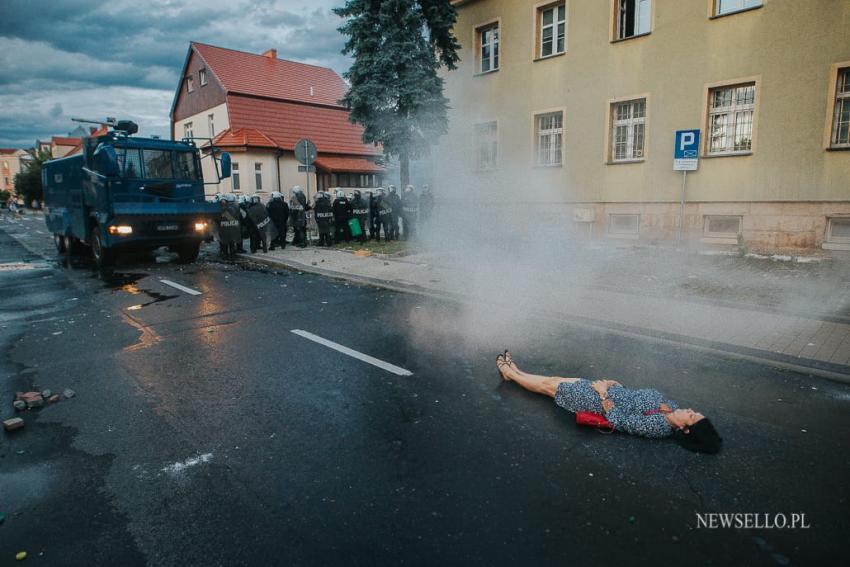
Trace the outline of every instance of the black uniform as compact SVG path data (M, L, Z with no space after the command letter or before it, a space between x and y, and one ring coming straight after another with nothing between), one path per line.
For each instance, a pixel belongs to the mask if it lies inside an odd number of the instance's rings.
M433 194L430 189L424 189L419 199L419 220L424 222L430 219L434 206L434 199Z
M244 239L249 237L249 224L247 220L247 208L250 203L240 202L237 204L240 211L240 238L236 249L241 253L245 251L243 244Z
M379 203L379 196L373 192L369 197L369 239L380 241L380 226Z
M286 240L287 228L289 217L289 207L285 201L281 198L275 198L268 203L267 208L271 220L277 230L278 235L275 239L271 241L270 250L274 250L278 245L284 250L286 246Z
M290 219L294 230L293 245L304 248L307 244L306 230L307 224L307 219L306 214L310 207L307 202L305 195L303 193L294 193L291 198L289 204Z
M348 222L352 217L352 206L349 200L345 196L334 199L332 207L334 218L334 225L335 229L334 238L336 242L346 241L351 242L351 234Z
M228 258L232 258L235 254L237 250L237 245L241 243L241 213L239 207L234 203L221 201L221 213L218 225L218 232L221 252L224 257Z
M272 224L266 208L261 202L255 202L248 205L247 211L247 218L251 240L251 253L255 253L260 247L264 252L268 252L269 241L277 236L277 232Z
M381 227L383 228L385 241L389 242L389 241L393 240L394 234L392 227L394 212L388 196L379 196L377 204Z
M367 224L370 216L370 209L368 203L364 200L360 194L355 194L351 202L353 217L357 219L360 225L361 231L361 235L357 238L360 243L364 243L366 239Z
M418 219L419 209L419 197L411 190L404 193L401 199L402 204L403 236L406 241L415 235L415 227Z
M402 205L401 200L397 193L398 192L391 192L386 198L391 208L391 215L389 220L391 233L390 239L399 239L399 220L402 209Z
M332 205L329 199L324 196L316 198L314 205L316 221L319 234L319 246L331 246L333 242L331 233L334 214Z

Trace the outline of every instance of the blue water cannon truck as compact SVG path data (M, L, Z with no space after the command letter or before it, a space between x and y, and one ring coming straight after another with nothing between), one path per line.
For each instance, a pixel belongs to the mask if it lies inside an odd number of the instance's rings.
M106 267L114 263L116 256L122 252L152 250L164 246L177 253L180 262L190 263L196 260L202 242L209 239L220 207L205 200L200 151L193 139L174 140L134 137L139 128L134 122L109 119L99 135L83 138L80 153L45 162L42 169L46 223L60 253L77 254L89 246L97 266ZM210 149L206 158L214 160L217 182L230 176L231 164L229 154Z

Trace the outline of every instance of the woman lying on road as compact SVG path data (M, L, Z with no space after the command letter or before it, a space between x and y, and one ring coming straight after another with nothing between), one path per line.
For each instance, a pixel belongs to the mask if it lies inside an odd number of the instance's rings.
M508 352L497 356L497 367L504 380L515 382L527 390L554 398L556 404L571 412L591 412L603 415L615 430L652 438L661 438L671 436L682 446L692 451L708 453L717 453L723 441L708 418L690 409L678 409L677 404L662 397L661 393L653 389L631 390L612 380L601 380L591 381L579 378L552 377L529 374L521 371Z

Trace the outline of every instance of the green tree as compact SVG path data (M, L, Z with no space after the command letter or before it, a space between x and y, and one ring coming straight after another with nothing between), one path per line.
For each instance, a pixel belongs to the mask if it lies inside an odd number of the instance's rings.
M50 152L46 150L42 150L34 153L33 157L22 164L22 171L16 174L14 181L16 193L23 198L26 205L29 206L33 199L43 201L43 191L41 174L42 170L42 166L45 161L52 159Z
M430 148L447 129L448 100L443 94L443 79L437 74L440 67L456 69L459 46L452 29L456 20L456 11L448 0L347 0L346 5L333 11L347 20L338 30L348 37L343 53L354 55L354 63L344 77L350 81L350 89L341 102L350 110L350 120L364 127L363 142L382 144L385 155L399 158L401 185L409 183L409 161L429 154Z

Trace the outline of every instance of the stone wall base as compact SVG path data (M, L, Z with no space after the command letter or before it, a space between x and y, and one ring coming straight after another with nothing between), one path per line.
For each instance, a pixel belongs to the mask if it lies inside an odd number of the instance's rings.
M739 246L755 251L803 250L812 252L824 249L850 249L850 245L829 239L828 226L830 218L850 218L850 201L835 202L772 202L686 203L684 212L683 241L692 246ZM578 203L563 205L556 214L567 216L569 229L578 237L635 240L649 243L676 242L679 231L680 205L676 203ZM722 229L719 233L711 229Z

